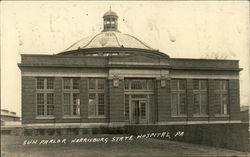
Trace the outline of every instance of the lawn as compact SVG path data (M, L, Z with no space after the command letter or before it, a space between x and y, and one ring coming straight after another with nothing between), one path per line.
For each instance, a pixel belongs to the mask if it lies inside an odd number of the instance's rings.
M185 143L172 141L160 139L146 138L142 138L138 139L134 135L133 137L124 135L86 135L78 136L74 135L70 136L55 136L25 137L3 135L1 141L1 145L2 149L1 154L2 157L76 157L109 157L116 156L125 157L132 156L136 157L141 156L141 157L178 156L232 156L250 156L250 153L212 147Z

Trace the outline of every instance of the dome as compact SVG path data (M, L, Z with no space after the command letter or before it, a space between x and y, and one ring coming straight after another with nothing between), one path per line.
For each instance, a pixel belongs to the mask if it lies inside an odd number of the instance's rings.
M105 16L118 16L116 12L110 10L103 15Z
M90 37L84 38L78 41L65 50L68 51L70 51L79 49L98 48L112 47L131 48L144 49L151 50L155 50L149 46L145 43L141 41L137 38L133 36L126 34L124 34L118 31L103 31L105 32L100 32L99 34Z

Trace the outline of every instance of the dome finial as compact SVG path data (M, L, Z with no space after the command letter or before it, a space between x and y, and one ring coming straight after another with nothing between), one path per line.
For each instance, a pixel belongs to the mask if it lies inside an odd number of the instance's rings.
M111 11L111 6L110 4L109 11Z

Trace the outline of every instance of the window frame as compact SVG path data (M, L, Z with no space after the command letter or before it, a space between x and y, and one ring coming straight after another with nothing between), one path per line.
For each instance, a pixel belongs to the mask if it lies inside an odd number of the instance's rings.
M55 83L54 85L55 79L54 77L36 77L36 94L35 98L36 104L36 119L54 119L55 117L55 96L54 91ZM42 104L38 104L38 94L43 94L43 100L44 102L42 106L43 106L43 111L44 115L39 115L38 112L38 106ZM47 102L48 94L53 94L53 104L48 104ZM38 79L43 79L43 88L38 88ZM52 115L48 115L48 106L53 106L53 113ZM54 88L48 88L48 79L51 79L52 81L52 87Z
M198 95L199 99L198 105L199 107L199 113L195 113L193 110L193 115L196 116L208 116L209 112L208 105L209 104L208 99L208 80L204 79L194 79L193 82L193 92L194 98L193 96L194 102L194 109L195 107L195 95ZM206 105L205 103L206 109L206 113L204 113L206 114L202 113L202 105L204 108L204 105L202 103L202 95L206 94L204 95L206 95ZM206 89L202 89L202 81L205 81L206 83ZM194 89L194 82L197 81L198 81L198 89Z
M105 94L107 82L106 78L90 78L92 77L88 78L88 118L106 118L106 94ZM90 115L90 104L89 102L90 98L90 94L94 94L95 96L95 115ZM99 94L103 94L104 103L103 106L104 106L103 108L103 112L104 114L103 115L99 115L98 111L99 111ZM94 80L95 84L94 87L95 87L94 89L90 89L90 80ZM101 82L100 80L104 81L103 82L103 88L99 89L98 86L99 88L99 82Z
M55 106L55 96L54 92L42 92L40 91L36 93L36 118L54 118ZM38 112L38 107L39 105L44 106L43 109L44 115L39 115ZM43 104L38 104L38 94L43 94ZM53 104L48 104L48 94L53 94ZM48 115L48 109L47 111L48 106L53 106L53 113L52 115Z
M81 114L81 105L80 88L80 81L81 81L80 77L63 77L62 90L62 114L64 119L71 118L80 118ZM68 106L70 106L70 114L65 114L65 110L64 112L65 106L66 106L64 101L65 101L64 97L65 94L69 94L70 96L70 98ZM78 114L76 115L72 114L74 113L74 94L78 94L79 96L79 104L77 108L78 110L79 108ZM69 79L69 88L65 88L65 79ZM75 79L78 80L78 88L74 88L74 81Z
M185 79L171 79L170 83L171 103L171 117L187 117L187 80ZM185 98L184 101L185 99L184 110L184 114L181 114L180 110L181 106L180 108L181 96L181 94L184 94ZM175 114L173 114L173 95L176 94L177 96L177 104L176 109L177 107L177 113ZM172 81L177 81L177 89L172 89ZM185 89L180 89L180 81L185 81ZM185 109L186 107L186 111Z
M230 105L229 98L229 81L225 79L219 79L215 80L215 84L216 86L216 81L220 81L219 82L219 89L214 88L216 89L214 91L215 96L214 94L215 98L217 96L219 96L220 100L219 104L215 103L216 104L214 105L219 105L220 111L220 112L219 114L216 110L215 115L216 116L229 116L229 110L230 112L229 105L230 107L229 103ZM225 107L223 103L223 96L226 95L227 101L227 105L226 114L224 111L224 107ZM227 87L227 89L224 89L224 83L226 83ZM219 106L215 107L217 108Z

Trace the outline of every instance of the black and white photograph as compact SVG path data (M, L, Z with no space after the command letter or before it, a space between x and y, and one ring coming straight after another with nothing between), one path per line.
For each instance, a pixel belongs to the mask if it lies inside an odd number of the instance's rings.
M204 1L95 1L9 1L5 0L0 2L1 6L0 13L1 25L0 29L1 75L1 156L6 157L181 157L220 157L224 156L233 157L250 157L250 137L249 116L250 94L249 89L250 63L249 1Z

